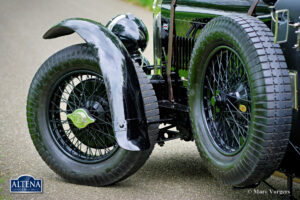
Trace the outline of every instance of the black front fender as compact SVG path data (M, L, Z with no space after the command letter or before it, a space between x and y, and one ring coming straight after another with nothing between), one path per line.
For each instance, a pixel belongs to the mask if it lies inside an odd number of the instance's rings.
M96 50L97 50L100 69L104 78L110 104L112 118L115 135L118 143L122 148L133 151L145 150L149 148L150 144L147 131L147 125L140 88L137 75L132 61L126 49L122 43L114 34L101 24L91 20L76 18L72 18L63 21L53 27L44 34L44 39L49 39L71 34L75 32L79 34L87 43L93 45Z

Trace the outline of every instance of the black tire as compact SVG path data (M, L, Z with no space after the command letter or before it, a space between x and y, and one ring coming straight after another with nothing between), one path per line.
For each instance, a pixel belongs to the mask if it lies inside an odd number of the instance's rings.
M54 85L65 75L74 71L87 70L93 73L101 75L100 69L95 51L92 47L86 44L78 44L66 48L58 52L52 56L43 64L35 75L33 79L29 90L27 102L27 120L30 134L37 151L50 168L62 177L72 182L81 184L103 186L110 185L120 181L128 177L140 169L149 157L153 149L157 139L158 129L158 124L153 124L148 126L148 132L151 144L151 148L145 151L134 152L125 150L119 147L115 143L116 149L108 157L100 161L87 163L82 160L77 160L61 149L53 135L52 130L47 123L47 102L51 95ZM136 70L139 80L143 98L146 117L148 121L154 121L159 120L159 114L157 100L151 84L142 70L136 65ZM89 157L86 157L87 162Z
M267 178L276 170L284 156L288 143L291 126L292 113L291 100L291 85L286 63L280 46L274 43L274 35L264 23L253 17L244 16L220 17L216 18L209 22L200 33L193 52L189 74L189 93L190 115L192 125L195 135L196 144L203 160L211 174L227 184L238 186L247 186L255 184ZM214 68L216 63L223 71L218 72ZM235 92L243 88L243 99L240 94ZM214 82L214 88L209 86ZM237 61L232 61L233 56ZM232 62L236 69L232 68ZM227 56L223 57L227 51Z

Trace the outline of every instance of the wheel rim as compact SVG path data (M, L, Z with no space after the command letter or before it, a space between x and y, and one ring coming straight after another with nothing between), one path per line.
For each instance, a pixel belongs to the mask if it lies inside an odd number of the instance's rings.
M210 139L216 149L224 155L233 155L241 151L247 141L249 128L251 119L251 102L249 80L245 65L238 53L233 49L227 46L219 46L209 54L205 67L206 71L203 86L203 99L204 117L206 120Z
M100 162L112 156L113 153L119 148L115 139L109 105L104 82L103 77L97 73L87 70L77 70L66 74L57 81L52 88L50 97L47 104L48 105L47 116L48 127L54 140L60 149L68 156L77 161L88 163ZM88 119L88 123L79 124L79 122L83 122Z

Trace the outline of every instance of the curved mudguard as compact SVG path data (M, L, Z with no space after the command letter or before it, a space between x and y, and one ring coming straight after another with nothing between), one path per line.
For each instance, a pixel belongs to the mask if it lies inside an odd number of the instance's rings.
M43 37L45 39L50 39L74 33L75 32L79 34L87 43L93 45L97 53L100 69L104 78L110 105L114 131L117 142L122 148L133 151L145 150L149 148L150 144L147 131L147 123L144 110L142 97L137 75L132 61L126 49L120 40L110 31L105 27L99 23L91 20L78 18L72 18L61 22L47 31Z

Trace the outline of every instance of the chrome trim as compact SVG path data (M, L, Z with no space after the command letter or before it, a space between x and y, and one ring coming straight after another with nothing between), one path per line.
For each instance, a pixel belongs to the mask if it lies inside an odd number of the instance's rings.
M153 49L154 67L154 74L156 75L160 74L161 70L161 66L160 68L162 55L161 38L161 8L162 0L154 0L153 5Z
M298 72L293 70L289 70L289 76L291 80L292 92L292 105L294 109L298 111L298 89L297 85L298 79Z
M296 34L298 34L298 40L296 41L298 41L296 45L295 46L297 51L300 51L300 25L298 28L298 31L296 31Z
M274 12L271 13L272 20L273 20L275 24L274 37L274 43L278 43L278 44L287 42L288 38L289 30L289 16L290 18L289 10L287 9L283 9L281 10L277 10L275 13L275 19L274 16ZM284 40L278 41L278 30L279 18L279 14L282 13L287 13L287 21L288 19L287 25L286 36Z

